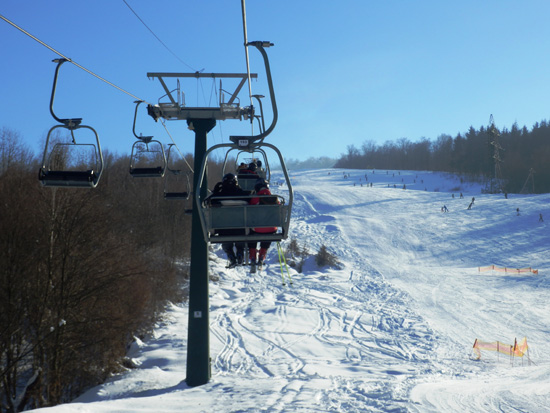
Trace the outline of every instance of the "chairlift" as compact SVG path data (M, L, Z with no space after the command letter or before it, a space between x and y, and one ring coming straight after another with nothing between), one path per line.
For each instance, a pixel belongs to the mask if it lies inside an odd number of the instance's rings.
M175 149L177 153L177 148L173 143L169 145L167 152L167 172L165 178L164 195L164 199L169 200L185 200L189 199L190 189L190 185L189 172L184 172L182 169L180 164L183 160L181 156L177 156L173 149Z
M57 63L54 78L50 102L50 112L53 118L61 124L53 126L47 134L42 163L39 173L39 180L43 186L52 187L68 187L91 188L96 187L100 179L104 164L98 134L92 127L81 124L82 118L61 119L54 114L53 107L59 70L61 65L69 59L56 59L52 61ZM53 132L60 128L70 130L72 142L60 142ZM80 129L86 129L92 132L85 142L86 134L79 133L78 142L74 132Z
M272 144L255 142L240 137L232 143L219 144L212 147L206 151L198 180L199 185L195 190L195 202L198 209L205 240L212 243L235 242L280 241L288 237L293 198L293 192L289 176L282 156L279 150ZM283 171L289 192L288 199L278 194L264 196L252 195L238 196L238 200L227 197L210 197L206 199L200 198L200 187L204 184L208 155L213 151L222 148L228 148L228 151L235 150L245 150L250 153L262 151L267 147L277 154ZM272 234L254 233L253 229L259 227L277 227L277 231ZM250 199L255 197L264 198L266 202L255 205L249 205Z
M136 106L133 127L133 134L137 139L132 146L130 161L130 174L135 178L160 178L164 177L167 163L164 148L161 142L153 139L153 136L138 136L135 131L135 127L138 107L144 101L136 101Z
M253 190L257 179L260 178L265 179L268 183L270 180L270 171L268 158L265 152L262 148L255 148L253 153L240 149L237 153L234 166L234 170L230 170L229 161L229 154L237 149L234 148L227 151L223 166L223 174L230 172L236 174L242 189L249 191ZM249 172L248 166L253 163L257 164L257 168L253 173ZM247 168L243 170L240 169L241 162L245 164ZM259 158L256 154L260 154Z
M277 123L278 113L269 64L265 48L273 45L268 42L249 42L246 46L255 46L261 53L264 61L270 95L273 116L270 126L266 129L263 120L263 111L260 100L261 118L260 134L251 136L230 136L231 143L214 145L205 152L198 178L194 196L202 227L205 241L213 243L234 242L280 241L288 237L293 199L293 190L285 163L280 151L272 144L264 143L264 139L271 133ZM245 151L251 154L257 152L265 155L264 148L269 148L277 154L286 182L289 193L287 200L280 195L268 195L264 201L256 205L249 205L250 199L259 195L238 196L237 200L229 197L211 197L207 199L201 199L201 189L205 183L206 170L208 161L208 155L213 151L221 148L228 148L228 152L235 150ZM260 227L276 227L277 231L273 234L255 233L252 229ZM253 95L259 100L263 95ZM212 201L218 201L214 206Z

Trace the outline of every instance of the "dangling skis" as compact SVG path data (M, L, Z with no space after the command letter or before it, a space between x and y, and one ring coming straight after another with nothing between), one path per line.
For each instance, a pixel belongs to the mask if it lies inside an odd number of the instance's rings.
M283 268L283 263L286 270L286 273L289 284L292 285L293 283L288 267L284 253L283 249L280 244L280 242L277 242L277 247L280 266L281 270L282 284L284 286L286 285L285 280Z

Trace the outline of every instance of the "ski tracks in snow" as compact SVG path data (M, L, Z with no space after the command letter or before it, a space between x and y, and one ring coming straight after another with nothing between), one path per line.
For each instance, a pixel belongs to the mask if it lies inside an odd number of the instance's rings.
M432 362L436 340L433 332L419 316L409 309L407 294L393 287L347 240L338 224L338 219L332 212L339 211L337 206L323 205L319 198L315 198L315 205L320 205L320 210L315 209L305 193L296 188L292 232L301 240L308 240L310 251L313 255L322 243L353 266L345 265L339 269L319 269L307 265L303 275L293 272L294 286L282 288L277 265L272 265L260 274L252 277L243 269L227 272L220 281L220 292L231 298L231 303L213 310L212 332L216 340L213 351L215 355L214 374L224 376L246 374L261 380L272 380L275 388L279 388L279 396L270 395L271 406L261 405L276 410L289 398L294 398L293 405L300 405L299 398L309 394L317 403L316 408L325 411L366 411L363 409L407 411L407 395L419 376L437 370Z

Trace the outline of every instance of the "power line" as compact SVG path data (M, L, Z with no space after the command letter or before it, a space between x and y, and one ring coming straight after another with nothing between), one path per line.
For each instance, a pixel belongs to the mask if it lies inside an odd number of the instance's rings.
M124 0L123 1L126 5L132 12L140 21L151 33L171 54L183 64L189 68L193 71L196 72L197 70L192 67L185 62L170 49L153 31L144 21L132 8L127 2L128 1Z

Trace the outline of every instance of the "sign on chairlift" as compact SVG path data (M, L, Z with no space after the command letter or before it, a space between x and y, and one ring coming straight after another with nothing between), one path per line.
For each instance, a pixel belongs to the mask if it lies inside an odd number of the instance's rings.
M248 147L249 145L249 140L247 139L239 139L238 144L241 147Z

